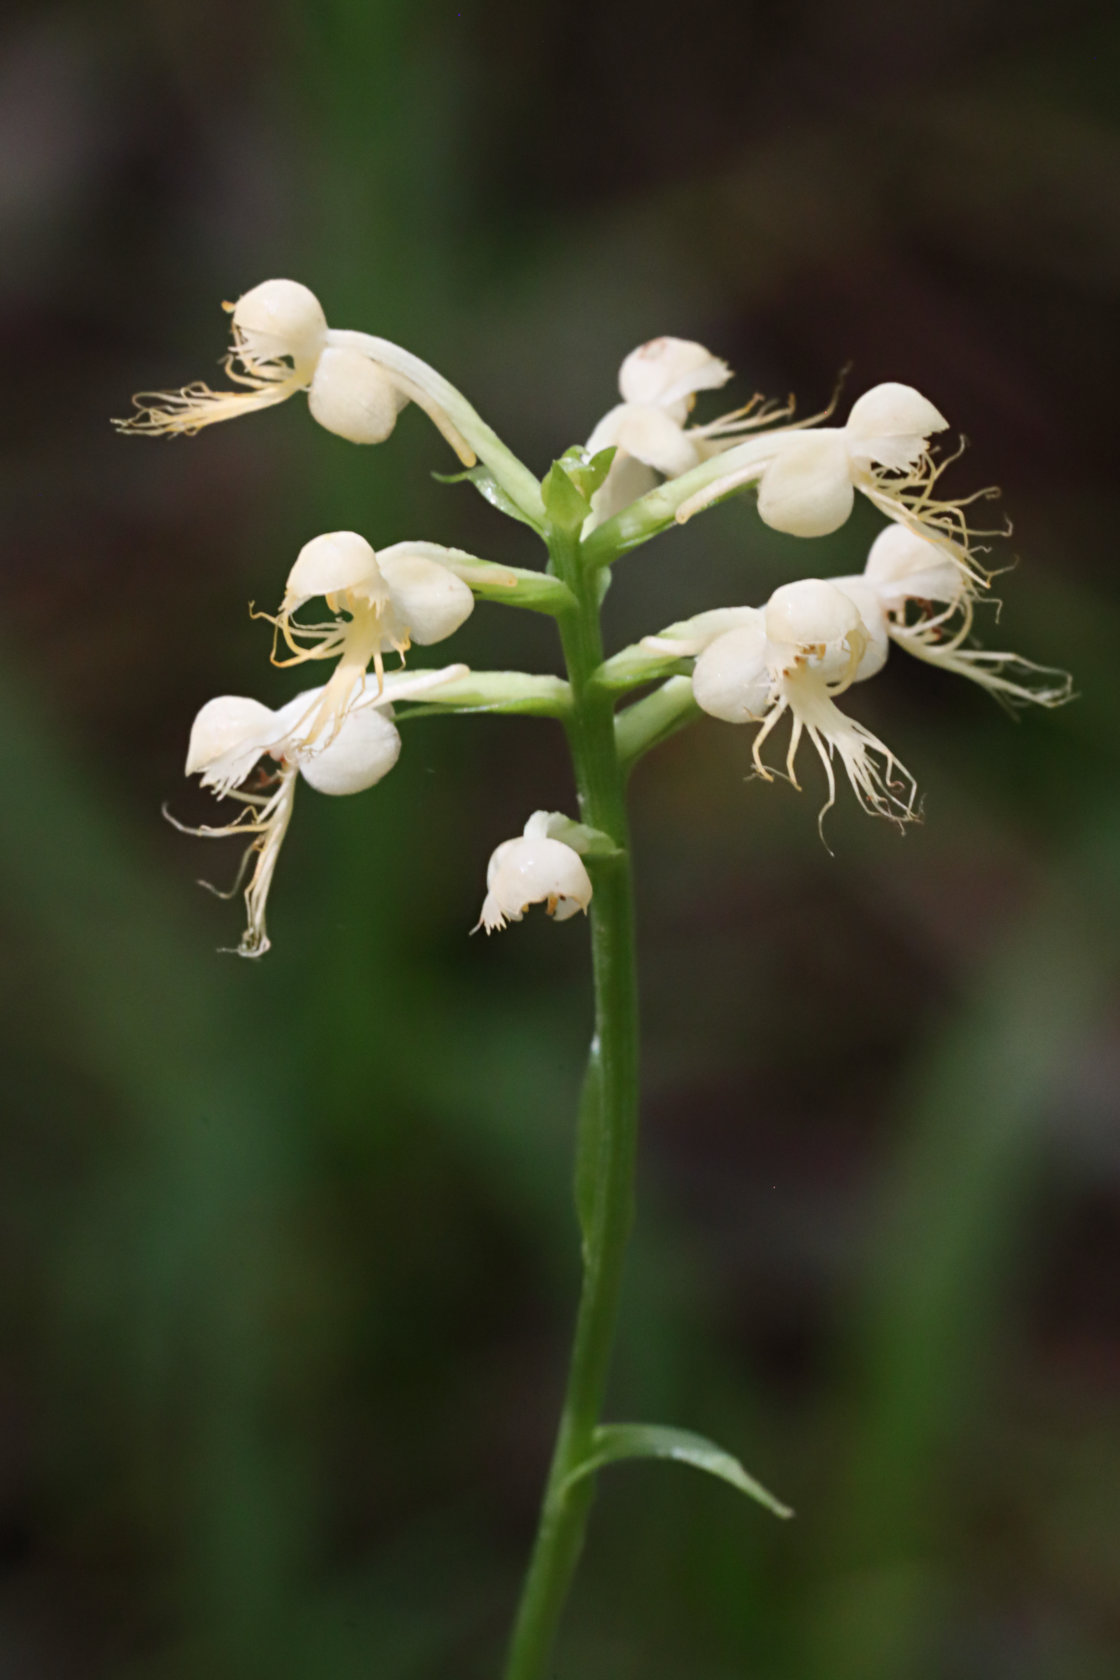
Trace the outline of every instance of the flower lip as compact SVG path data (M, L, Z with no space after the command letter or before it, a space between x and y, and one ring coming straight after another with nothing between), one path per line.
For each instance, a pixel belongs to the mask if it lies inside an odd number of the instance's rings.
M374 550L365 538L352 530L323 533L303 546L288 576L282 612L290 612L303 603L316 597L328 598L352 592L371 602L382 601L387 598L386 584Z
M239 353L251 370L289 358L294 372L310 378L326 340L327 322L319 301L306 286L292 280L274 279L259 284L241 296L232 307L233 327Z

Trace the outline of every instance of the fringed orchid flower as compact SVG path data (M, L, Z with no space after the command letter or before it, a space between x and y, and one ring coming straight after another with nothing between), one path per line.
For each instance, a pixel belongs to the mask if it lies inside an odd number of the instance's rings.
M439 670L387 677L383 697L368 696L346 714L328 742L313 740L307 727L317 712L323 690L306 691L276 711L249 697L223 695L204 704L191 729L185 773L199 775L202 786L224 799L236 791L243 810L227 825L190 828L169 817L180 831L207 837L250 837L234 885L217 896L233 897L254 863L245 896L248 923L236 954L255 958L267 952L266 907L275 869L292 814L297 782L300 776L320 793L336 796L357 793L375 785L395 766L402 743L392 719L390 700L416 698L468 674L466 666L456 665ZM247 788L245 784L262 760L272 761Z
M1068 674L1003 651L971 645L974 611L971 593L957 568L938 543L896 524L883 531L873 543L862 575L832 580L857 604L867 620L882 624L890 640L920 660L971 680L992 693L1006 705L1035 704L1053 708L1071 698L1072 682Z
M697 342L663 335L635 349L622 362L618 381L622 400L597 423L585 447L590 457L609 446L617 449L609 474L592 499L592 514L586 529L592 529L653 488L659 474L668 479L683 474L740 434L775 417L774 410L757 396L743 408L707 424L687 425L699 391L722 388L733 375L728 365Z
M382 443L393 431L399 411L411 400L424 409L467 467L477 458L450 411L462 407L473 415L451 387L423 362L389 342L366 334L330 328L316 295L298 282L273 278L258 285L225 307L232 317L233 346L224 361L225 371L237 390L215 391L203 383L194 383L177 392L140 393L134 400L138 413L117 423L121 430L162 435L192 434L206 426L277 404L300 392L306 392L312 416L326 429L355 443Z
M994 533L971 529L965 511L970 502L997 494L988 488L962 500L944 500L937 492L938 479L948 461L935 461L929 440L949 424L929 400L910 386L887 382L871 389L855 401L844 427L782 428L735 447L728 457L726 475L715 478L680 504L675 517L681 523L734 489L757 482L759 516L774 529L802 537L820 537L835 531L847 521L858 490L891 520L936 544L967 585L984 586L988 576L972 551L976 538Z
M649 651L695 657L692 684L695 701L704 712L730 723L760 725L752 750L756 770L763 779L772 781L774 773L762 757L762 747L787 712L792 722L784 769L797 788L796 757L803 738L808 736L824 767L829 795L820 817L836 802L835 760L839 760L864 810L902 823L915 818L916 783L888 747L865 726L848 717L834 702L852 683L873 676L885 661L888 645L885 624L867 623L853 599L824 580L808 579L777 588L764 608L729 609L701 615L642 643Z
M433 545L398 544L377 554L365 538L348 530L319 535L303 547L290 573L279 613L265 616L276 627L290 654L274 661L283 665L338 658L338 666L323 691L305 740L310 743L324 736L330 741L356 697L364 692L368 667L374 664L378 694L384 687L383 653L393 648L402 658L412 643L427 646L446 639L463 624L474 608L474 596L465 578L481 568ZM348 614L323 623L304 623L294 615L314 598L323 598L332 612Z

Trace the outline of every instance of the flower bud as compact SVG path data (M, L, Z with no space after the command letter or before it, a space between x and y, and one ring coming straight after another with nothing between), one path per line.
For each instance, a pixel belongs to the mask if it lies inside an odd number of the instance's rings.
M778 587L764 609L764 623L768 640L789 650L792 657L785 662L784 669L801 659L809 662L828 680L849 677L863 654L867 639L858 607L839 589L820 579L806 579Z
M364 600L387 599L386 585L373 548L363 536L351 530L321 534L303 546L288 577L282 612L293 612L300 604L316 597L331 598L354 591Z
M888 381L873 388L854 402L845 430L848 450L854 460L874 462L888 469L902 471L914 465L926 451L930 434L946 429L948 422L932 404L913 387Z
M438 642L454 633L473 612L474 596L469 586L444 565L418 554L398 552L381 557L381 571L389 590L395 614L406 624L410 640L423 646Z
M256 286L239 298L232 311L235 334L247 365L260 365L290 358L294 371L306 380L310 378L324 346L327 329L325 315L315 295L302 284L288 280L270 280Z
M772 528L801 537L826 536L840 527L852 511L854 496L849 459L843 433L830 430L815 432L793 433L781 440L781 449L762 474L758 496L758 515Z
M331 795L348 795L363 791L377 783L395 766L401 750L401 738L394 724L375 707L366 706L346 715L330 743L318 751L298 754L297 759L303 778L320 793Z
M878 535L870 550L864 570L865 577L875 588L886 605L898 606L910 599L952 603L962 595L966 580L961 568L939 545L899 524L893 524Z
M323 352L310 385L308 400L312 417L327 430L354 443L371 444L382 442L392 433L399 412L409 399L395 384L387 372L362 351L349 347L330 347Z
M559 921L565 920L581 910L586 912L592 896L592 884L579 854L563 842L534 834L506 841L497 847L491 857L487 873L487 892L479 924L489 932L504 928L508 920L519 921L530 904L544 902L549 914Z
M688 399L695 391L722 387L732 375L727 363L715 357L700 343L663 335L640 346L629 354L622 363L619 379L620 392L626 403L664 408L680 424L685 420L690 405Z
M263 704L251 698L239 696L221 696L208 701L198 713L192 725L184 774L190 775L203 771L242 744L258 741L268 732L274 721L274 714ZM246 774L263 750L258 744L251 747L252 757L246 766Z
M731 723L759 722L771 705L774 679L767 662L769 649L766 635L760 624L749 624L729 631L715 638L697 658L692 678L694 699L704 712Z

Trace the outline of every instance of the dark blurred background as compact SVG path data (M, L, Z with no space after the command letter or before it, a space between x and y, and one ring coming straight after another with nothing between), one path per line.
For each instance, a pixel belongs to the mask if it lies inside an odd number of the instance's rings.
M920 778L927 821L904 839L842 798L823 849L815 822L821 792L747 782L747 735L708 721L647 760L634 780L646 1054L640 1209L611 1414L696 1427L725 1443L800 1513L784 1526L718 1484L667 1466L609 1472L555 1670L575 1680L1101 1680L1120 1670L1120 1217L1116 524L1117 18L1105 4L701 1L683 10L407 0L149 0L149 4L12 5L3 51L0 186L6 437L0 844L3 1342L0 1369L0 1673L5 1679L492 1680L514 1602L554 1423L577 1281L570 1126L588 1024L585 927L530 919L498 940L470 941L488 854L534 807L571 804L563 747L551 723L481 718L410 724L394 776L361 799L302 797L272 898L273 953L256 965L220 955L241 917L194 885L233 872L228 846L178 837L158 814L207 815L180 773L189 720L211 694L248 691L275 705L300 684L271 670L247 601L274 602L299 545L323 528L450 541L508 562L539 563L529 533L429 474L455 464L415 409L384 448L361 451L317 429L302 402L171 445L113 435L132 390L214 377L227 326L218 303L275 274L311 284L334 323L384 334L436 363L539 472L612 404L621 356L659 332L703 339L756 388L818 407L849 360L852 392L888 377L920 386L972 441L954 488L1002 483L1022 564L986 637L1076 673L1077 704L1013 723L978 691L897 658L857 705ZM874 519L811 546L769 532L738 502L623 562L608 607L616 644L701 607L760 599L786 577L859 568ZM483 606L446 652L475 664L556 668L549 624Z

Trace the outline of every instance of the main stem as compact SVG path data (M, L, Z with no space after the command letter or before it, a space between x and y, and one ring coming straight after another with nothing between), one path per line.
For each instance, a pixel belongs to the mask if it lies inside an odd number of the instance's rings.
M638 1085L638 1029L630 859L624 771L616 747L612 698L591 680L602 660L598 576L583 565L578 536L553 532L549 540L553 568L576 596L577 606L558 620L573 699L568 729L582 822L610 835L619 851L596 866L590 912L595 1018L581 1111L576 1176L583 1235L583 1282L567 1385L534 1547L513 1632L505 1680L539 1680L545 1673L560 1617L581 1551L595 1479L588 1475L571 1484L572 1472L589 1456L603 1405L616 1322L625 1250L632 1220Z

